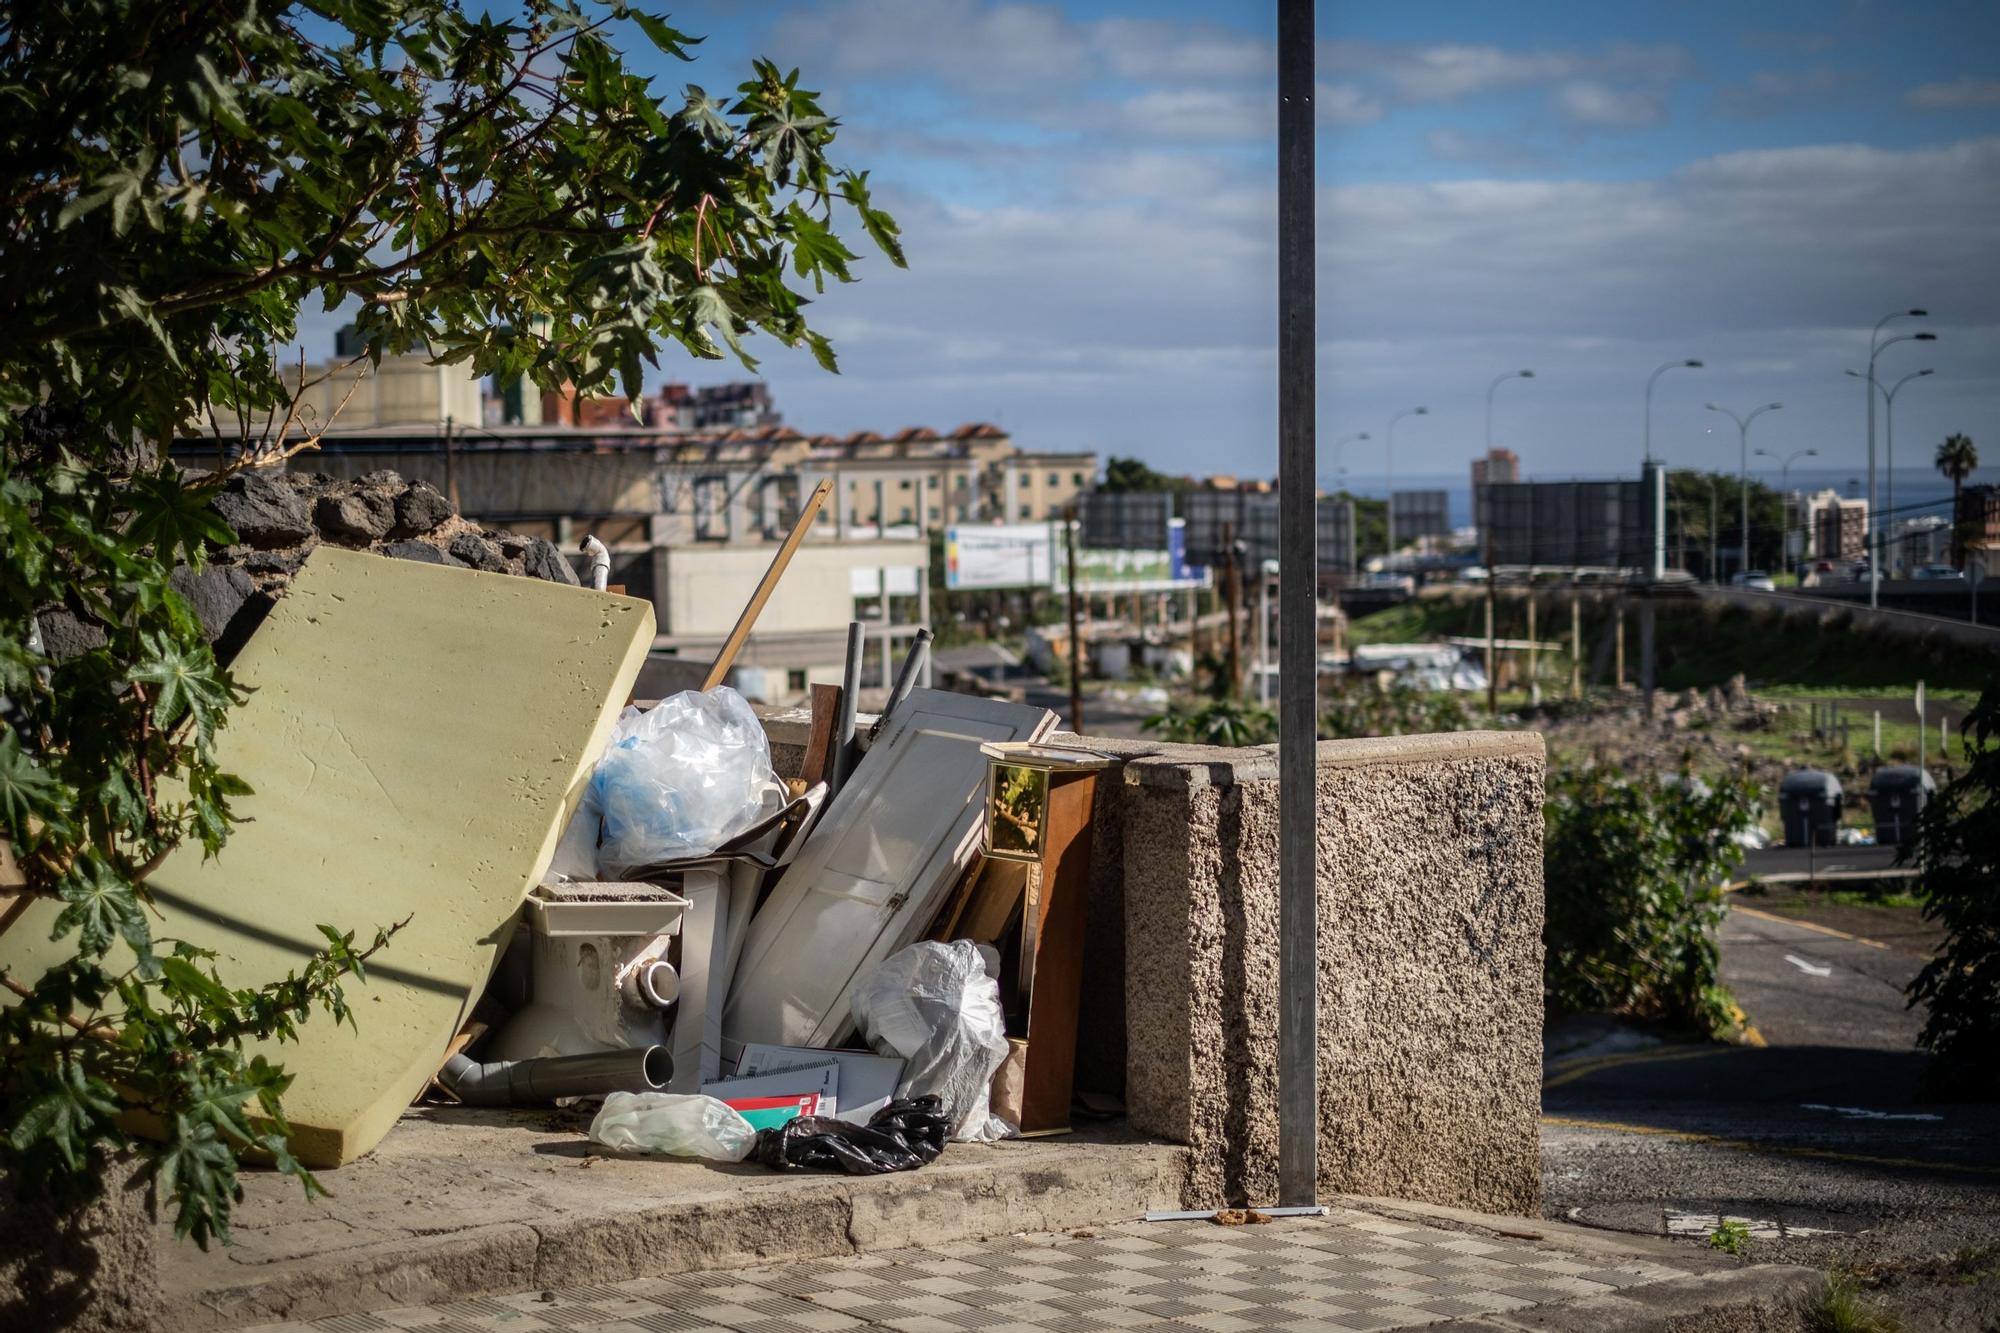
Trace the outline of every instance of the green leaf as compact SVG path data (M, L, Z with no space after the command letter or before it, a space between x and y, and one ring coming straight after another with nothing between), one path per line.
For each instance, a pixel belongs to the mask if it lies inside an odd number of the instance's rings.
M898 268L906 268L907 264L900 240L899 227L888 213L874 208L867 185L866 171L844 175L839 185L842 197L855 208L867 233L880 251Z
M182 561L198 569L205 563L206 543L224 546L234 543L237 535L208 506L213 488L183 486L177 472L170 466L158 474L134 478L127 498L133 515L127 534L135 544L152 547L164 562Z
M829 273L842 282L852 281L846 262L856 257L825 224L794 203L788 207L784 216L789 227L794 268L798 274L813 277L816 291L824 292L824 276Z
M66 799L65 787L23 750L12 729L0 733L0 818L4 818L10 840L27 839L32 821L60 820Z
M661 18L638 11L632 11L630 16L659 51L686 61L693 60L685 48L699 43L702 39L689 36L672 28Z
M232 687L226 674L217 665L209 647L198 639L191 643L171 639L155 631L140 636L145 656L132 668L129 679L156 687L152 712L153 724L168 733L186 716L192 719L196 733L204 747L210 743L224 711L232 701Z

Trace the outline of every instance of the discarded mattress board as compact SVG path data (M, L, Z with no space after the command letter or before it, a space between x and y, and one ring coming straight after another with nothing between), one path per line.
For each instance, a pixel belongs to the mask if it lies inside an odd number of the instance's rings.
M755 1044L744 1047L737 1071L739 1078L814 1067L830 1059L840 1067L839 1118L863 1125L895 1097L904 1072L905 1061L897 1057L845 1050L828 1050Z
M987 777L984 742L1038 739L1054 726L1055 714L1044 709L930 690L915 690L868 751L753 920L721 1022L726 1057L750 1042L811 1047L837 1044L853 1029L848 1000L856 974L919 936L932 923L943 897L958 881L979 845Z
M295 1077L285 1099L294 1153L310 1167L336 1167L372 1149L438 1068L508 942L525 895L541 877L656 633L651 603L543 581L426 564L320 546L234 662L233 674L251 693L218 736L217 761L256 791L236 803L243 821L216 858L204 861L199 845L177 849L151 879L160 913L153 932L218 951L217 971L233 987L280 981L322 945L319 922L366 937L378 926L410 920L360 979L344 983L359 1030L315 1014L293 1042L256 1048ZM0 939L0 967L31 978L72 946L47 941L57 903L20 924Z

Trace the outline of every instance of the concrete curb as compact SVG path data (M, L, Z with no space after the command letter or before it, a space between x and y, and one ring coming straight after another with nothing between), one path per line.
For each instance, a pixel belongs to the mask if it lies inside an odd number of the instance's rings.
M1186 1175L1184 1148L1128 1143L1110 1154L1095 1145L1065 1154L1040 1145L961 1151L961 1166L946 1160L917 1173L877 1177L723 1176L702 1194L669 1187L650 1197L606 1190L595 1208L551 1207L548 1194L518 1193L518 1220L468 1221L447 1234L388 1234L356 1244L353 1232L371 1209L286 1228L290 1240L204 1254L179 1249L161 1256L165 1309L158 1328L173 1333L328 1317L394 1307L787 1261L834 1257L1033 1231L1055 1231L1134 1218L1151 1209L1180 1206ZM598 1171L627 1165L611 1158Z
M1824 1277L1814 1269L1785 1265L1758 1265L1658 1282L1605 1295L1435 1325L1452 1333L1521 1333L1524 1329L1551 1333L1637 1333L1641 1330L1661 1330L1673 1333L1792 1333L1805 1327L1799 1313L1800 1304Z

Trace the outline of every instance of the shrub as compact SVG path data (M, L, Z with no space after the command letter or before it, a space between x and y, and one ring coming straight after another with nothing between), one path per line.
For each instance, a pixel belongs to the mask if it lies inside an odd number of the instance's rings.
M1721 885L1743 855L1728 835L1755 818L1757 789L1737 778L1720 779L1712 789L1626 778L1602 767L1552 772L1545 814L1545 993L1551 1009L1564 1012L1609 1011L1719 1034L1733 1024L1733 1004L1717 978L1718 953L1714 933L1726 910Z
M1278 719L1274 711L1249 701L1224 697L1191 703L1176 698L1164 712L1148 717L1143 724L1148 732L1166 741L1229 747L1244 747L1272 743L1277 739Z
M1445 690L1426 690L1397 682L1381 689L1371 683L1342 680L1326 687L1319 732L1321 738L1338 739L1464 730L1471 725L1471 715L1459 694Z
M1920 816L1914 852L1928 899L1924 917L1943 925L1947 936L1938 953L1909 986L1910 1004L1926 1004L1930 1010L1919 1041L1939 1057L1929 1076L1935 1091L1978 1098L2000 1093L2000 685L1988 688L1967 718L1961 735L1967 770L1943 788Z

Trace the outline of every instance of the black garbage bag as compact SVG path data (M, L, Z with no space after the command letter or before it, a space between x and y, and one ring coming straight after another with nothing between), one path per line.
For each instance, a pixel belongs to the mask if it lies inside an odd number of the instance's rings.
M953 1128L938 1096L892 1100L865 1125L822 1116L800 1116L779 1127L760 1130L749 1158L777 1170L817 1169L857 1175L878 1174L916 1169L940 1156Z

